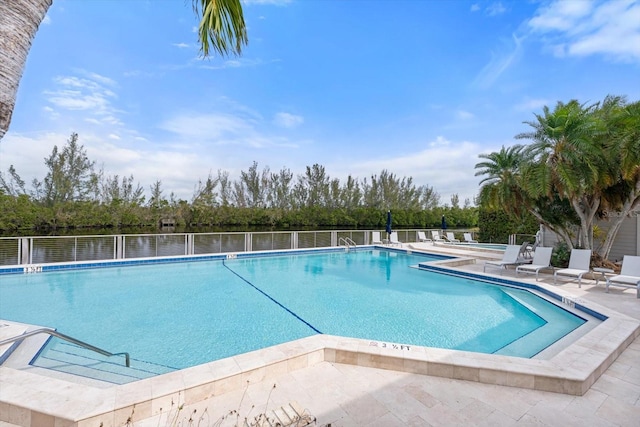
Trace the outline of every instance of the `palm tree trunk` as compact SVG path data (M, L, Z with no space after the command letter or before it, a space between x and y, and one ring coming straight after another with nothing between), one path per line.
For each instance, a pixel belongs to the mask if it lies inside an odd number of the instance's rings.
M0 5L0 141L8 130L14 108L18 88L32 41L53 0L1 0Z

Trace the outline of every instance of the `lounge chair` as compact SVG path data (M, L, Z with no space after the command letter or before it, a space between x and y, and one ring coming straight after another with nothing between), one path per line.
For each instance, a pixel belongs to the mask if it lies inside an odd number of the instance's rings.
M519 249L519 253L521 257L526 258L528 257L531 258L531 254L527 249L529 246L530 245L528 241L526 241L521 244Z
M636 288L637 292L637 298L640 298L640 256L633 256L625 255L623 259L622 267L620 275L609 277L607 277L606 284L606 292L609 292L609 286L616 286Z
M502 260L498 260L494 261L490 260L485 262L483 270L486 272L486 267L489 266L497 267L501 269L506 269L507 266L512 265L517 265L521 264L525 262L520 256L520 245L507 245Z
M440 236L439 231L435 230L431 230L432 238L433 242L445 242L445 239L444 239Z
M447 238L446 236L447 241L454 243L460 243L460 240L456 238L453 232L446 232Z
M535 273L536 277L536 281L538 281L539 275L539 271L544 269L551 268L551 260L552 252L553 248L549 247L538 247L533 257L532 264L528 264L518 265L516 268L516 276L519 272L533 274Z
M558 275L577 277L579 286L581 288L581 279L583 275L590 272L591 250L583 249L572 249L568 268L564 269L556 270L554 274L554 285Z
M433 242L433 240L429 238L427 238L424 231L418 231L417 234L418 242Z
M399 241L397 232L392 232L390 235L389 244L392 245L402 246L402 242Z
M464 233L464 239L466 243L479 243L478 240L474 240L471 234L472 233Z
M378 231L372 231L371 244L382 244L383 242L381 238L381 233Z

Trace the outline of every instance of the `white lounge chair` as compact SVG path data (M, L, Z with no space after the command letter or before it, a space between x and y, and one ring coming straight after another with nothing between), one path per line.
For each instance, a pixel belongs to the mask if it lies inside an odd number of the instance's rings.
M423 231L418 231L417 234L418 242L433 242L433 240L429 238L427 238L425 232Z
M581 288L581 279L583 275L590 272L591 250L583 249L572 249L568 268L564 269L556 270L554 274L554 285L558 275L577 277L579 286Z
M531 258L531 254L528 250L528 249L530 245L528 241L524 241L521 246L520 244L520 248L519 252L521 257L526 258L528 257Z
M625 255L623 259L622 267L620 275L609 277L607 277L606 284L606 292L609 292L609 286L616 286L636 288L637 292L637 298L640 298L640 256L633 256Z
M487 272L486 271L487 266L497 267L501 269L506 269L507 266L512 265L517 265L521 264L525 262L520 256L520 245L507 245L502 260L498 260L494 261L490 260L485 262L484 266L483 271Z
M551 268L552 247L538 247L534 255L533 259L532 264L528 264L518 265L516 268L516 274L521 273L536 274L536 281L538 281L539 275L540 270Z
M378 231L372 231L371 244L382 244L383 242L381 238L381 233Z
M397 232L392 232L390 235L389 244L392 245L402 246L402 242L399 241Z
M471 234L472 233L463 233L464 239L466 243L479 243L478 240L474 240Z
M460 243L460 240L456 238L453 232L446 232L447 238L446 236L447 241L454 243Z
M431 230L432 238L433 241L436 242L445 242L445 238L444 240L440 235L438 230Z

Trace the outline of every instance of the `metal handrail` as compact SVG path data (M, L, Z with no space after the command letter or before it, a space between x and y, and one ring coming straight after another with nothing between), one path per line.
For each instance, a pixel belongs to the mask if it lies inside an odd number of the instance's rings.
M45 333L59 338L80 346L108 357L125 355L125 363L126 367L130 367L130 356L128 352L114 353L109 352L82 341L49 328L41 328L26 332L24 334L0 341L0 346L24 339L41 333Z
M357 245L355 241L348 237L341 237L339 240L339 244L340 246L344 244L347 248L353 246L353 247L357 247Z

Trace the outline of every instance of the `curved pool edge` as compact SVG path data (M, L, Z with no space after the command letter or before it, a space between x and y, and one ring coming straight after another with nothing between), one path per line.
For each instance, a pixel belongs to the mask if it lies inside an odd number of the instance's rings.
M323 363L346 364L497 385L582 396L640 333L640 321L589 301L584 301L540 282L534 285L601 316L602 322L548 359L531 359L380 342L326 335L317 335L123 385L91 385L75 383L72 375L55 377L45 375L37 368L19 369L0 365L0 420L23 426L56 425L73 426L106 425L123 425L135 410L136 418L145 419L154 416L173 402L180 402L188 405L244 388L249 384L274 379L281 375ZM476 260L459 258L433 262L441 268L454 269ZM502 278L488 274L483 276L493 280Z
M186 405L209 399L254 383L276 378L280 375L326 362L353 365L491 384L575 395L583 395L599 377L640 333L640 321L624 316L601 307L592 307L605 312L607 319L553 357L547 360L521 358L372 341L326 335L317 335L131 383L100 388L95 386L74 383L69 379L54 378L38 373L38 369L23 370L0 366L0 408L4 407L2 421L15 422L16 417L23 420L48 420L57 425L83 426L88 425L122 425L135 410L136 417L143 419L157 415L162 408L170 407L171 402L180 402ZM36 425L29 421L25 426Z

